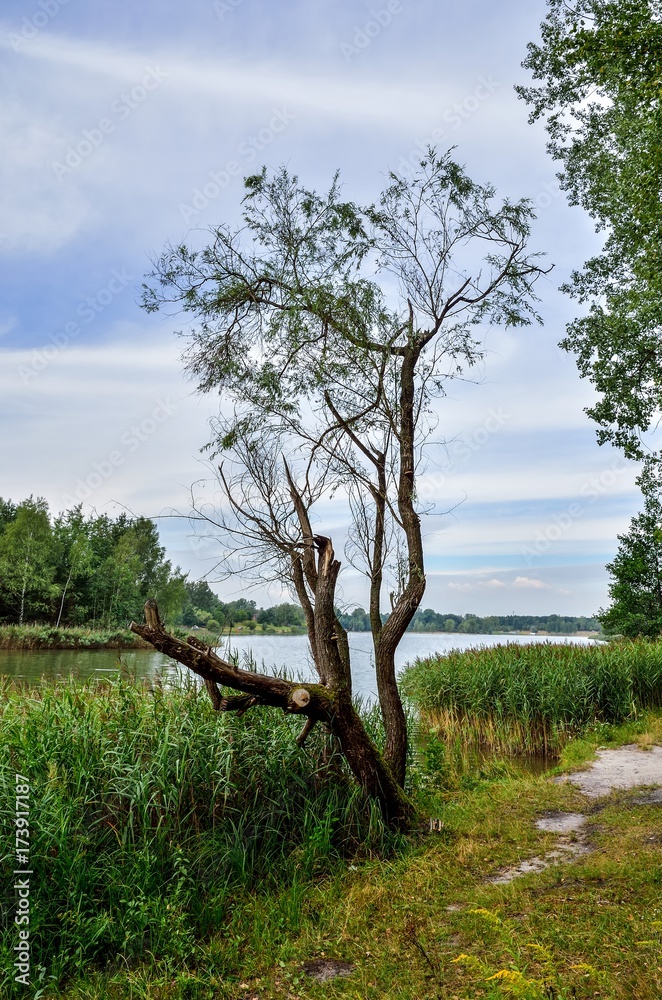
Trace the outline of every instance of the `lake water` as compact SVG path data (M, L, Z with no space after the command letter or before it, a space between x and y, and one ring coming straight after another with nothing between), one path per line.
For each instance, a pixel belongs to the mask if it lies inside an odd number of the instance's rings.
M150 678L161 672L165 679L183 674L187 671L162 654L145 650L93 650L85 651L61 650L22 651L0 651L0 674L31 683L38 683L42 677L50 678L75 674L83 678L116 675L122 665L139 678ZM230 647L242 657L251 654L259 669L269 673L275 668L301 680L313 680L315 676L306 636L246 636L231 636ZM541 636L500 636L435 633L406 633L395 656L398 670L419 658L456 649L465 649L511 642L519 644L555 641L588 644L592 641L584 637L563 637L555 640ZM364 699L376 698L376 685L371 647L370 633L349 633L353 668L354 692ZM218 653L227 656L227 640Z

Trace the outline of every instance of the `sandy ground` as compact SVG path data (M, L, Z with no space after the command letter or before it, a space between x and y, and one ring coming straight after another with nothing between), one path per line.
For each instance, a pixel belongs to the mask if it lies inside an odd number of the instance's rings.
M584 771L552 779L556 783L569 782L578 787L587 798L597 799L608 795L613 791L645 786L662 786L662 747L656 746L643 750L633 744L614 749L597 750L597 759ZM500 871L488 881L498 884L506 884L523 875L543 870L553 864L566 863L582 855L590 853L592 849L585 830L586 818L582 813L548 813L535 822L538 829L559 834L556 849L542 856L524 860L517 865ZM636 804L662 804L662 787L643 794L632 802Z
M599 798L607 795L614 789L626 789L638 786L662 785L662 747L654 746L647 750L643 750L634 744L613 749L597 750L598 759L586 770L555 780L568 781L579 788L588 798Z

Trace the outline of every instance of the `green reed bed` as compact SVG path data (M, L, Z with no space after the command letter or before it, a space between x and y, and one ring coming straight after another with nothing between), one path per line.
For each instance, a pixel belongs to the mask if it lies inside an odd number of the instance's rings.
M497 752L556 755L566 740L595 724L620 722L643 710L662 705L662 644L637 641L585 646L566 644L501 645L418 660L407 668L402 678L402 689L424 713L424 717L445 738L478 743Z
M81 626L57 627L47 624L27 624L25 625L0 625L0 649L79 649L114 648L122 649L135 648L152 648L127 628L90 628Z
M127 967L146 958L173 968L196 966L199 945L215 933L227 934L227 947L216 952L215 973L231 971L241 944L231 932L248 894L272 893L282 907L283 887L288 889L281 924L284 931L295 927L306 882L332 873L342 857L381 853L390 842L375 808L367 804L334 758L329 764L324 734L316 730L302 750L294 742L301 722L264 707L242 716L214 713L205 692L189 681L170 688L141 688L121 679L111 682L58 681L33 690L5 684L0 692L0 816L4 859L0 927L0 996L25 995L10 979L17 936L14 923L13 858L15 773L28 777L31 789L31 936L34 980L54 984L95 967Z

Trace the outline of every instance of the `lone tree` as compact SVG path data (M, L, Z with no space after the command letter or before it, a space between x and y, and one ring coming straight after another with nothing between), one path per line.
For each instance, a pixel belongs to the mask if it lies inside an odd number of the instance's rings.
M388 821L405 826L412 812L404 791L407 744L406 721L396 681L395 652L426 590L417 480L424 440L435 420L430 401L483 355L477 334L481 324L524 325L535 319L533 285L542 269L526 248L532 211L528 201L495 203L494 188L475 184L452 158L430 149L412 178L392 174L378 204L364 207L342 200L337 175L325 195L305 189L287 170L247 177L243 228L214 228L207 248L167 247L144 289L144 306L151 312L173 303L197 320L186 356L187 369L203 392L220 392L222 416L215 422L211 453L224 458L219 468L220 510L204 513L230 540L224 568L245 577L253 573L287 582L303 608L319 683L303 685L235 668L191 636L185 643L164 632L154 605L146 607L146 625L132 625L133 630L204 677L214 707L224 711L269 704L306 717L300 740L320 721L333 733L353 773L368 795L378 798ZM386 739L382 755L371 742L353 705L350 653L346 635L334 611L340 562L320 524L335 493L343 497L351 512L347 557L367 575L378 692ZM385 592L390 594L389 616L382 622ZM219 684L243 693L224 697Z

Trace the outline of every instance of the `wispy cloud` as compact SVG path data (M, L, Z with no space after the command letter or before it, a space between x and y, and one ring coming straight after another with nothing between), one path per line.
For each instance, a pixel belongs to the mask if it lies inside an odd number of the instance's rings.
M512 587L520 589L531 589L535 590L550 589L549 586L539 579L522 576L518 576L513 582Z
M462 95L459 89L443 84L431 92L429 88L384 80L347 79L345 75L330 77L294 74L275 66L247 65L245 61L224 64L194 63L184 60L167 51L141 54L123 51L51 34L44 34L20 51L19 56L81 70L89 74L110 76L120 83L133 83L147 68L156 64L168 73L170 86L180 91L189 91L243 103L285 102L343 120L368 121L392 128L396 122L409 127L417 122L428 123L435 109L448 107ZM5 30L0 37L0 48L12 49Z
M452 582L448 584L448 590L462 591L479 590L483 589L494 590L505 589L508 585L501 580L495 578L486 581L482 580L476 581L471 583L467 582L462 583Z

